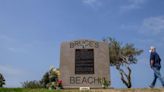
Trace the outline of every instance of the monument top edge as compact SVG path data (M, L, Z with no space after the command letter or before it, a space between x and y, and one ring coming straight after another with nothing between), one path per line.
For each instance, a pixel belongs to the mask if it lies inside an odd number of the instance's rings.
M72 40L61 42L64 43L69 43L79 41L86 41L93 42L102 43L106 43L102 41L99 41L91 39L78 39L76 40Z

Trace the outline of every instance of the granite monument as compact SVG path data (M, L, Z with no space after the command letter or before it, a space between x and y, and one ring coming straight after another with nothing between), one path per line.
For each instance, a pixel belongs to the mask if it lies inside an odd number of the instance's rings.
M63 82L63 87L66 88L75 88L84 87L97 88L101 88L102 86L102 80L104 79L110 82L110 78L109 57L109 53L108 44L103 42L99 42L90 40L78 40L74 41L68 42L63 42L61 46L60 64L60 68L61 76L60 78Z

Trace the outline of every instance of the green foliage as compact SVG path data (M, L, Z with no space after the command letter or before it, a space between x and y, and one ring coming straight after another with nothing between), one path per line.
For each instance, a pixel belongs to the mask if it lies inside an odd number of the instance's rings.
M51 68L49 72L49 79L48 88L51 89L62 89L63 88L62 86L62 82L63 81L59 80L59 76L60 74L59 69Z
M56 71L58 71L56 69L52 68L49 72L49 81L52 82L57 82L58 78L58 75Z
M132 72L129 66L131 64L136 64L137 62L137 56L140 55L143 51L143 50L138 49L134 47L134 44L128 43L127 43L124 45L123 45L118 41L113 38L109 37L102 40L107 43L108 43L109 47L109 51L110 65L112 66L116 66L116 68L119 72L120 73L122 82L128 87L126 88L130 88L132 87L131 78L131 72ZM121 66L127 67L125 68L129 71L125 72L125 71L122 67L121 69Z
M53 67L49 70L49 71L44 74L40 82L43 86L45 88L54 89L58 88L62 88L62 81L59 81L58 79L60 74L59 69L57 69Z
M23 92L23 89L19 88L0 88L0 92Z
M49 73L47 71L43 76L42 80L41 78L41 83L44 87L45 88L46 88L48 83L50 82L49 79Z
M110 59L111 66L118 66L126 64L135 64L137 62L137 58L135 58L143 52L143 50L136 49L134 46L134 44L128 43L124 45L123 45L118 41L113 38L109 37L108 38L104 38L103 41L107 43L108 43L109 47Z
M102 78L104 79L101 79L102 86L104 89L108 88L109 84L110 84L109 81L106 80L106 78Z
M31 81L26 81L22 83L21 83L23 88L48 88L55 89L57 87L63 88L59 86L63 86L62 85L61 83L58 83L59 70L54 69L56 68L51 68L53 69L50 69L50 71L45 73L40 81L35 81L37 80Z
M2 85L5 85L5 80L2 74L0 72L0 88L4 86Z
M0 87L0 92L64 92L60 90L54 90L42 89L43 88L39 89L35 89L21 88L3 88L1 89Z
M22 87L25 88L29 88L33 89L38 88L43 88L43 86L40 81L39 81L33 80L35 81L26 81L22 83Z

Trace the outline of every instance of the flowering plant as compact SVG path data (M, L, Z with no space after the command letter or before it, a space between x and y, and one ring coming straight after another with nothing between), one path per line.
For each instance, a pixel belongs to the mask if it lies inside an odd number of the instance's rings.
M62 80L58 80L57 83L57 85L59 89L63 89Z

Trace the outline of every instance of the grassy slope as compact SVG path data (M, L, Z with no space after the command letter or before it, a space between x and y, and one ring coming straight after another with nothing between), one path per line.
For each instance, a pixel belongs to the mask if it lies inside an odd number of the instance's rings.
M41 89L29 89L15 88L0 88L0 92L81 92L75 89L65 90L55 90ZM93 89L90 91L81 91L84 92L164 92L164 89L151 89L145 88L147 89Z
M43 89L29 89L15 88L0 88L0 92L62 92L58 90L54 90L52 91L53 90Z

